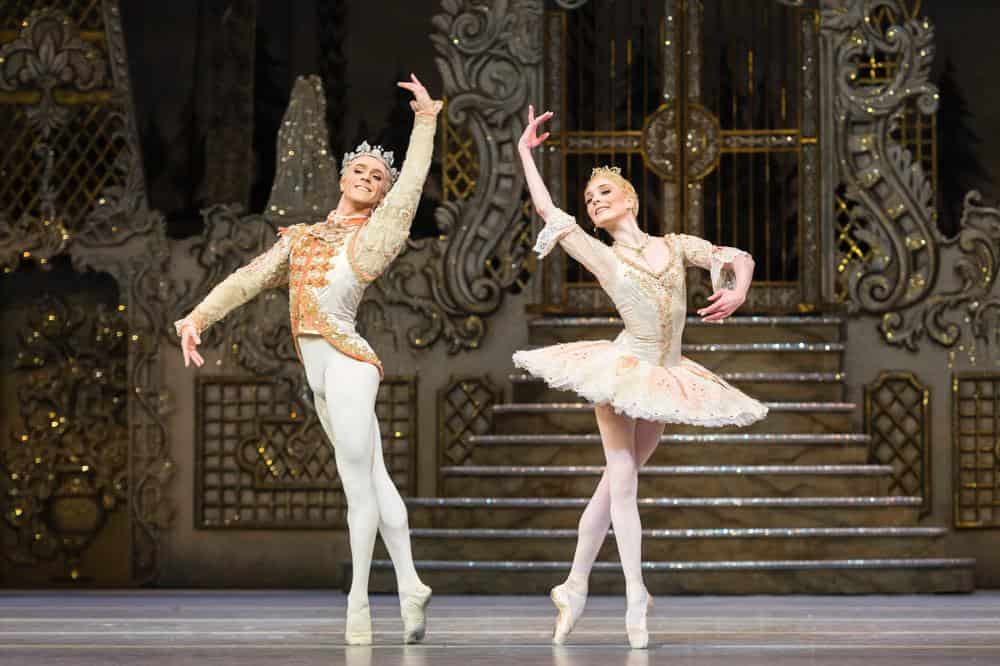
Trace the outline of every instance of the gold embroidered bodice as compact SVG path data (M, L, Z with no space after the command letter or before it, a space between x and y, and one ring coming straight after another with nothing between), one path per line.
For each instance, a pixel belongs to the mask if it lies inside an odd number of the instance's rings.
M436 112L416 115L405 159L398 180L368 220L335 222L332 212L326 221L311 225L301 224L281 229L276 243L266 252L235 272L214 288L189 315L175 324L179 335L184 325L193 324L200 333L263 290L288 285L293 336L320 335L345 354L377 366L381 372L381 363L369 344L356 331L356 314L367 285L379 277L402 249L407 239L431 162L436 124Z
M622 318L625 329L616 341L627 346L638 357L650 363L668 367L679 364L681 357L681 340L686 317L686 290L685 269L690 265L710 270L714 289L721 288L731 276L731 270L724 276L723 271L742 250L714 245L704 239L684 234L669 234L653 241L664 243L668 250L668 261L657 273L643 263L631 250L618 247L612 248L582 230L571 216L558 208L549 213L546 225L539 234L534 250L543 257L558 244L593 273L614 304Z

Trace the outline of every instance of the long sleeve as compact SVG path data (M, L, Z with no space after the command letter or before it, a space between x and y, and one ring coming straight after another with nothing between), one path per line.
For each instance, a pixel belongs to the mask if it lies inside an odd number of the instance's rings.
M290 229L282 230L278 240L270 249L236 271L220 283L184 318L174 323L179 336L183 327L193 323L199 334L223 318L230 312L248 301L264 290L288 283L289 266L290 238L295 232L297 226Z
M713 289L732 288L735 277L731 267L732 261L738 256L742 255L750 258L750 254L737 248L722 246L717 246L706 240L695 236L680 234L676 235L681 244L685 265L699 267L710 271L712 285Z
M605 286L615 273L616 262L612 249L598 239L588 234L576 223L575 218L558 208L553 208L549 213L544 227L539 233L533 250L543 259L558 244L572 257L580 263L596 277Z
M351 241L349 256L354 271L362 282L370 282L378 278L402 249L410 233L410 227L417 209L432 157L436 127L436 112L415 114L414 124L403 165L398 180L372 215L370 220L360 229Z

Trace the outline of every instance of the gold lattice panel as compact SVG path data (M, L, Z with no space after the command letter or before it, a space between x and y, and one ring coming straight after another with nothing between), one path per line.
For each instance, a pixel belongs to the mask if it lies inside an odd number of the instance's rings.
M468 460L473 448L468 441L469 436L486 434L493 427L492 407L502 399L502 393L486 378L479 375L454 379L438 393L438 412L439 422L438 433L440 466L459 465L463 464Z
M20 30L23 26L24 21L34 8L47 7L62 10L78 24L82 30L93 31L103 31L104 27L103 12L103 0L47 0L43 3L36 0L4 0L0 5L0 30Z
M452 125L449 121L446 110L441 113L441 130L442 180L444 201L465 200L471 196L475 189L479 176L479 158L474 139L466 127Z
M890 495L923 497L923 512L930 511L931 480L929 447L930 435L929 406L930 391L910 373L884 372L865 389L865 416L866 430L871 437L869 458L871 463L891 466L893 470L889 491Z
M196 514L199 527L285 529L346 526L346 503L336 470L333 451L317 419L306 413L289 394L288 384L240 377L201 377L197 383L196 494ZM380 422L384 458L389 471L403 495L414 488L415 418L416 391L413 379L387 377L380 387L376 408Z
M417 391L415 378L403 377L385 377L380 385L376 404L376 408L383 445L383 454L388 470L401 494L405 496L415 494L416 490Z
M123 117L107 103L72 105L68 122L53 133L50 143L54 153L53 173L57 174L52 184L55 190L55 208L64 226L71 230L80 228L86 215L95 207L103 204L102 195L110 187L124 187L126 171L117 167L128 151ZM41 182L44 160L36 151L39 135L29 130L24 107L0 104L0 144L5 148L0 154L0 201L10 219L17 219L26 214L36 218L41 217Z
M960 528L977 528L1000 527L1000 433L1000 373L960 373L953 378L953 411L954 509L955 527Z
M9 221L38 220L45 224L57 224L72 234L86 228L85 218L101 205L114 205L107 200L109 192L123 193L129 169L134 166L121 102L110 88L113 84L108 38L104 31L103 3L98 0L63 1L59 2L16 2L0 11L0 45L16 50L18 60L33 64L7 73L17 87L0 91L0 173L0 209ZM58 35L46 31L43 38L33 32L49 24L50 15L33 23L27 18L32 9L41 7L66 11L69 29ZM51 105L47 104L43 89L53 81L59 82L51 88ZM44 214L46 191L56 220ZM86 59L80 61L78 47L83 43L88 50ZM46 172L47 157L51 155L51 170ZM42 49L39 40L52 40Z
M937 114L924 114L917 109L916 100L909 100L897 115L897 128L889 135L909 150L915 161L920 163L925 173L930 176L936 194L938 182Z
M835 229L836 267L837 271L835 296L838 301L842 302L848 299L849 272L854 264L867 262L871 259L873 251L872 247L858 236L857 232L861 223L854 214L855 204L846 197L843 186L835 190Z

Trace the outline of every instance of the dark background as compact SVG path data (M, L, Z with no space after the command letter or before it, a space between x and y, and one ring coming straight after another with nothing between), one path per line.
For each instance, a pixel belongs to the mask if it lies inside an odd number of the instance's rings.
M253 213L263 210L274 174L274 140L296 76L324 72L327 86L336 86L329 114L333 152L339 154L364 139L375 140L403 154L410 126L393 120L407 117L406 96L398 93L394 82L411 71L418 74L435 97L442 92L430 39L432 15L440 11L440 0L293 0L258 0L254 70L252 187L244 203ZM168 2L124 3L124 23L152 207L166 212L174 235L192 234L199 228L199 209L212 202L204 185L212 165L205 155L205 136L212 128L198 93L204 80L206 52L217 38L217 24L205 18L213 13L225 16L227 2L219 0L172 0ZM939 159L942 229L955 229L963 195L970 189L980 189L990 204L1000 199L1000 87L1000 3L987 0L926 0L920 12L935 23L937 51L932 78L941 88L942 100L939 115ZM339 46L343 59L331 67L331 44Z

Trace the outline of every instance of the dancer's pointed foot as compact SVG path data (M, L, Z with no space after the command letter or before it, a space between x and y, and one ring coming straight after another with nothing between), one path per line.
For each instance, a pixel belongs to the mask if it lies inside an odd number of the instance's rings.
M355 606L349 602L348 607L345 634L345 640L348 645L371 645L373 641L372 634L372 624L369 604L367 600Z
M587 599L587 589L580 590L565 583L553 588L550 593L550 597L557 608L558 615L553 635L553 643L557 645L564 644L568 636L583 613Z
M653 598L644 587L640 594L628 600L626 614L626 631L630 647L634 649L647 649L649 637L647 626L647 615L653 604Z
M428 586L421 584L417 590L401 596L400 601L401 613L404 626L404 643L408 644L422 642L426 632L426 609L430 602L433 590Z

